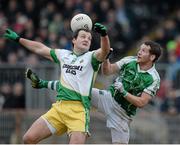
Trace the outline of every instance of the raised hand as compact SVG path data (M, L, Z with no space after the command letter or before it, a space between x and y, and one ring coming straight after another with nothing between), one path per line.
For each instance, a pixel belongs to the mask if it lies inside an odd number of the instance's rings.
M103 25L99 23L95 23L94 26L94 31L100 34L102 35L100 36L104 36L103 37L107 35L107 28Z

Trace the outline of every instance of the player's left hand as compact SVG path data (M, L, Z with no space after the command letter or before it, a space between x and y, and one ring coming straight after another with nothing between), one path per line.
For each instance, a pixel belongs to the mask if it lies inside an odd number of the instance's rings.
M114 88L119 91L119 92L123 94L123 97L126 97L127 95L127 91L125 90L123 85L122 82L118 81L117 80L114 84Z
M29 79L31 80L31 85L33 88L37 88L40 89L38 88L43 88L41 79L39 79L39 77L33 72L32 71L32 70L28 68L25 73L25 76Z
M102 37L103 35L103 37L107 35L107 28L103 25L99 23L95 23L94 26L94 31L101 34Z

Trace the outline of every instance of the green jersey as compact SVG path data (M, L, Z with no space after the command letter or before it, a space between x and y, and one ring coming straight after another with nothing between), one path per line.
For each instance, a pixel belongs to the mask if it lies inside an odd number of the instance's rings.
M116 63L119 68L119 76L117 79L121 81L122 81L123 85L125 90L133 95L137 96L141 97L139 96L143 93L141 92L145 92L147 93L153 97L157 94L156 93L160 86L160 79L159 75L154 66L148 70L147 71L141 70L140 69L139 65L137 62L137 58L132 56L128 57L126 57L122 59ZM136 113L136 111L137 107L132 104L125 99L120 92L116 91L113 84L109 88L110 91L115 100L116 100L126 112L129 116L137 114Z

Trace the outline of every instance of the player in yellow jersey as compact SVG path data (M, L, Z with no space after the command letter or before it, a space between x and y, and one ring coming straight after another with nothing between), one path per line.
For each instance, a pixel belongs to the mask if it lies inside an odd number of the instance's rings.
M89 49L91 44L92 36L90 31L86 29L80 29L75 32L72 39L73 47L73 51L71 51L60 49L52 49L39 42L29 40L22 38L12 30L7 29L4 35L6 39L12 40L20 44L29 50L46 58L57 63L61 71L60 80L59 80L61 88L59 89L57 98L57 102L53 104L51 109L45 114L36 120L25 134L23 138L23 143L35 144L48 137L54 134L63 135L66 131L69 136L69 144L81 144L85 143L87 135L89 134L89 123L90 95L92 87L93 81L95 77L100 65L106 58L110 50L109 38L108 37L106 28L103 24L96 23L94 26L94 30L101 35L100 41L101 47L94 51L90 52ZM86 85L84 85L84 81L86 81Z

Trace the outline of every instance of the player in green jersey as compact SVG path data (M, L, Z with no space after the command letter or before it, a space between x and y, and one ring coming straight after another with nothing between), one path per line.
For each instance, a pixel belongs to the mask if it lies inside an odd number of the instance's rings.
M111 130L112 139L113 143L128 143L129 139L129 125L133 117L136 113L136 108L141 108L148 104L148 102L156 96L156 93L160 86L160 78L158 73L155 68L155 63L161 55L161 47L158 43L151 41L145 41L140 47L137 53L137 57L126 57L117 62L111 65L108 60L103 63L103 74L109 75L118 73L119 76L116 79L114 83L110 86L109 91L93 90L92 96L94 94L94 102L99 101L99 106L102 106L101 110L106 110L107 118L107 125ZM106 103L111 105L107 105L108 106L114 106L112 107L108 107L109 109L105 108L106 106ZM104 106L100 105L100 104L104 104ZM95 99L98 98L98 100ZM110 95L109 93L110 90Z
M110 86L108 90L100 90L93 87L91 94L92 95L91 100L91 104L97 108L100 111L106 115L107 123L107 127L109 127L111 131L112 143L116 143L127 144L129 141L129 125L132 120L132 118L136 113L136 109L144 107L151 99L155 97L156 93L159 88L160 84L160 78L158 73L155 68L155 63L161 55L161 49L160 45L152 41L146 41L141 45L136 57L132 56L126 57L111 65L108 59L103 64L103 70L104 74L108 75L118 73L119 76L116 79L114 83ZM31 70L27 70L27 77L31 79L32 87L37 88L47 88L52 89L57 91L60 88L59 81L47 81L39 79ZM31 77L35 75L37 77Z
M66 50L60 49L52 49L39 42L29 40L21 37L13 31L9 29L7 29L4 35L5 38L16 42L20 44L29 50L48 59L57 63L60 68L61 72L59 83L60 87L58 91L57 102L53 104L51 109L46 113L37 119L28 130L25 134L23 138L23 142L30 144L35 144L48 137L54 134L61 135L67 132L69 136L69 144L81 144L85 143L86 138L89 132L89 125L90 93L95 79L95 75L98 71L100 65L106 58L110 50L110 46L106 28L103 24L95 23L94 28L95 32L99 33L101 36L100 40L101 48L90 52L89 49L91 44L92 36L90 31L86 29L80 29L75 32L72 39L73 47L73 51ZM84 81L86 81L86 86L84 86Z

